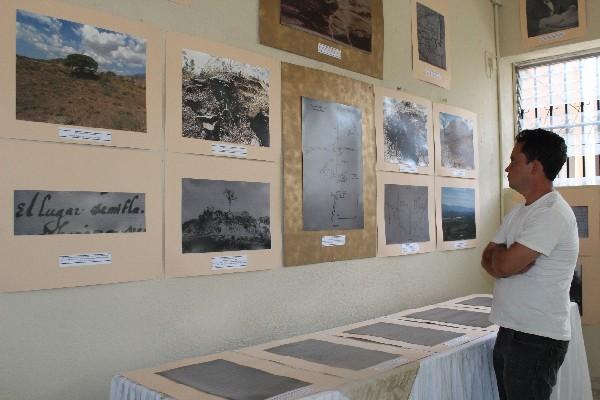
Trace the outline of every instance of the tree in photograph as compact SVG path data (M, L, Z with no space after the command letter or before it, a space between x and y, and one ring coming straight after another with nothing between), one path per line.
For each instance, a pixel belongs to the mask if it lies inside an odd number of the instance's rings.
M235 196L235 192L228 188L226 189L225 189L223 193L226 197L228 201L229 205L229 210L227 211L231 212L231 204L233 201L239 199Z
M71 72L73 75L88 76L94 76L98 68L98 64L92 57L82 54L69 54L64 61L64 65L71 68Z

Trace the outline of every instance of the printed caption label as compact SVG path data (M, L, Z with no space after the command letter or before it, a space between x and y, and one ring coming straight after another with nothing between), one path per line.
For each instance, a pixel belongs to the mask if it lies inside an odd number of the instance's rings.
M112 136L110 132L102 131L96 131L86 130L67 128L59 128L59 137L65 139L79 140L83 141L106 142L112 142Z
M457 177L465 177L466 175L466 171L461 169L457 169L459 170L453 170L452 172L452 176Z
M465 335L462 336L454 339L453 339L445 343L444 342L444 346L449 347L454 347L468 342L471 340L469 336Z
M335 48L322 43L318 43L318 52L325 55L338 59L342 59L342 53L341 49Z
M248 152L247 147L222 144L211 144L211 150L214 155L224 156L239 157L247 157Z
M336 235L334 236L323 236L321 240L322 242L322 247L343 246L346 244L346 236L344 235Z
M565 35L564 31L559 31L561 32L548 33L550 34L543 35L539 37L539 40L543 42L551 41L556 40L561 38Z
M267 400L292 400L301 398L312 393L314 391L309 387L303 387L288 392L282 393L278 395L265 399Z
M415 173L417 172L417 167L414 165L406 165L404 164L400 166L399 170L400 172Z
M394 368L398 366L403 365L409 362L410 360L404 357L400 357L382 363L375 366L373 368L378 371L383 371L385 370Z
M85 254L67 255L59 256L58 263L60 268L73 267L88 266L112 264L112 253L91 253L89 254Z
M454 248L457 249L465 249L467 246L467 241L457 241L455 242L454 243Z
M442 78L442 76L439 72L428 69L425 69L425 75L427 76L438 80Z
M402 244L401 245L401 249L402 253L410 254L417 253L420 249L419 244L417 243L404 243Z
M236 269L240 269L244 268L248 266L248 260L246 254L241 256L230 256L212 257L212 270Z

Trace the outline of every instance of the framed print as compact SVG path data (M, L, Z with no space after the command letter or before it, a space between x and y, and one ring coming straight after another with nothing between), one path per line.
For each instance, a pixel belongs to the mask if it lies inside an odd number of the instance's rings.
M179 277L263 270L281 266L281 223L280 176L275 164L256 161L231 159L181 154L168 154L166 177L166 277Z
M384 317L361 322L330 330L325 333L357 340L361 340L427 352L440 353L445 352L458 345L466 343L485 335L486 331L477 331L463 327L452 327L394 319Z
M157 367L143 369L124 373L123 376L143 386L164 394L170 398L181 400L253 399L279 398L284 399L297 399L341 385L345 380L334 376L321 374L311 371L292 368L278 363L248 356L240 353L225 352L217 354L171 362Z
M497 331L499 327L489 321L490 309L465 309L464 307L445 304L441 303L410 310L406 310L384 317L393 320L397 319L416 322L476 330L481 330L491 332Z
M375 147L373 131L373 93L371 85L337 75L290 64L282 64L282 71L283 146L284 176L284 264L288 266L375 256L376 247L375 180Z
M576 218L579 238L579 256L592 256L597 254L600 244L600 212L599 208L600 200L600 192L596 186L585 186L581 187L560 187L556 189L571 207Z
M334 65L346 69L380 79L383 78L384 21L382 0L360 0L340 2L305 0L260 0L259 43Z
M521 32L523 47L528 48L540 46L564 41L583 36L586 30L586 7L585 0L520 0L520 14Z
M214 42L177 33L167 33L166 127L167 147L169 151L273 161L280 160L281 136L280 83L281 78L280 63L274 59Z
M570 289L570 301L577 302L583 324L588 325L600 324L600 311L598 307L600 300L597 289L600 284L600 270L598 261L598 257L587 257L583 256L578 258L573 278Z
M479 161L477 119L476 114L466 110L442 104L435 103L433 107L435 150L435 165L436 175L464 178L477 178Z
M434 171L433 121L432 116L432 105L431 101L397 91L379 87L375 87L375 114L377 153L377 170L396 172L427 174L431 175Z
M0 99L0 121L4 127L0 136L12 138L150 149L159 148L162 138L162 44L160 31L141 22L125 20L116 16L52 1L24 0L7 0L2 3L0 17L0 85L3 89L3 95Z
M417 79L448 89L450 88L451 75L449 46L448 11L448 0L411 0L412 18L412 41L413 63L413 76Z
M477 181L451 178L436 178L436 211L437 245L437 250L455 250L476 247L478 242L478 238L477 233L480 219L479 206L478 186Z
M377 171L377 206L378 240L377 256L382 257L431 252L436 250L434 182L435 177Z
M348 379L364 379L396 367L416 361L429 355L428 352L413 349L388 346L376 343L371 343L317 333L280 340L238 350L238 352L254 357L271 361L295 368L303 369Z
M5 262L0 265L0 292L10 292L69 287L162 278L162 200L160 180L146 178L161 175L161 160L159 155L148 152L122 149L118 151L86 146L68 146L64 144L0 140L0 200L4 206L0 234Z

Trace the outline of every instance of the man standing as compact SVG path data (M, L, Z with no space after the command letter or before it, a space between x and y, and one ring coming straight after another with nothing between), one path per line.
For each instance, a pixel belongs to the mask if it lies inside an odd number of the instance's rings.
M494 366L501 400L534 400L549 399L557 379L557 372L564 360L570 338L569 290L578 254L578 235L576 222L572 209L553 187L553 182L566 160L566 145L563 139L554 133L540 129L519 132L507 169L509 186L525 197L525 204L517 206L507 215L492 242L488 244L482 255L482 266L495 279L494 296L490 320L500 326L493 355Z

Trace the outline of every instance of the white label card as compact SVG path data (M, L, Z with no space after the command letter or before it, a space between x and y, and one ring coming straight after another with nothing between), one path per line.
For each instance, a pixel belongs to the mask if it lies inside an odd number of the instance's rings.
M468 342L472 339L467 335L464 335L457 338L451 340L443 344L447 347L454 347Z
M319 53L338 59L341 59L342 55L342 50L322 43L318 43L318 47L317 49Z
M248 259L246 255L239 256L230 256L212 257L212 270L236 269L240 269L244 268L248 266Z
M211 150L214 155L224 156L239 157L247 157L248 151L247 147L242 146L238 146L223 144L211 144Z
M68 267L92 266L97 265L104 265L112 263L112 253L90 253L88 254L83 254L67 255L59 256L58 263L59 267L63 268Z
M425 69L425 75L427 76L438 80L442 78L442 76L439 72L428 69Z
M420 249L420 247L418 243L402 243L401 245L401 249L402 253L410 254L415 253L417 253Z
M79 140L83 141L106 142L112 142L112 136L110 132L104 131L95 131L78 129L68 128L64 128L60 127L59 130L59 137L64 139Z
M323 236L322 239L322 247L343 246L346 244L346 236L344 235L337 235L333 236Z
M466 175L466 171L462 169L457 169L452 171L452 176L457 177L465 177Z
M389 369L394 368L398 366L403 365L409 362L410 360L404 357L400 357L378 364L372 368L378 371L383 371Z
M540 36L539 39L540 41L544 42L556 40L561 38L565 35L564 31L558 31L560 32L555 32Z
M465 249L467 246L467 241L463 241L465 240L461 241L458 241L454 242L454 248L457 249Z
M401 164L399 170L400 172L415 173L417 172L417 168L415 165L411 165Z

